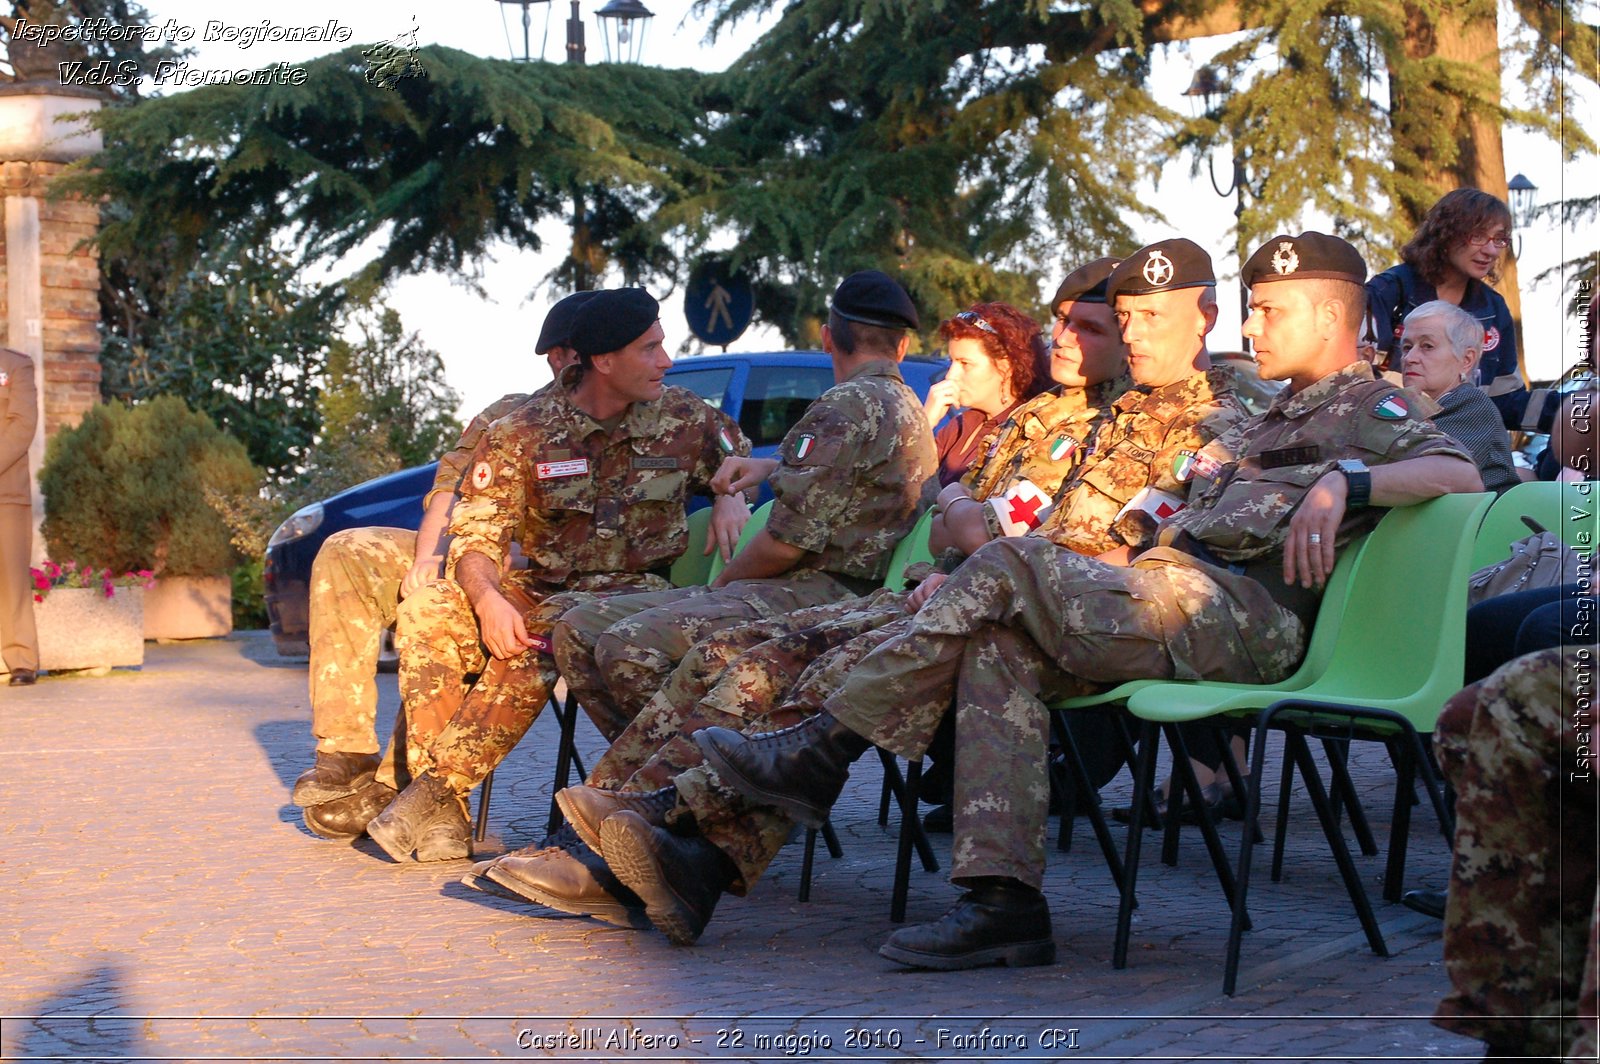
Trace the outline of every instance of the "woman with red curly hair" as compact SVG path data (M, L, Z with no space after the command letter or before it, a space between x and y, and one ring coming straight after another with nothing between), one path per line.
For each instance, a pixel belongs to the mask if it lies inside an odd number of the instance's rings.
M930 426L937 426L951 409L962 408L934 434L940 462L939 479L941 488L960 479L976 458L979 443L1008 416L1014 408L1053 383L1044 369L1049 351L1037 322L1006 303L978 303L941 323L939 335L946 343L951 366L944 379L931 388L924 407Z
M1475 189L1463 188L1446 193L1428 212L1412 238L1401 250L1403 262L1367 281L1371 334L1362 339L1378 348L1377 360L1387 358L1388 368L1398 370L1404 318L1422 304L1439 299L1459 306L1484 325L1485 340L1478 372L1478 384L1496 405L1507 428L1518 429L1530 397L1520 375L1514 324L1506 301L1488 284L1495 281L1511 238L1512 218L1508 206L1494 195Z

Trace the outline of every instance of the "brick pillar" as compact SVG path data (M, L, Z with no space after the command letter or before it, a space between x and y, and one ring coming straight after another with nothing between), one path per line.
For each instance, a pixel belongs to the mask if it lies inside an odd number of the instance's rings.
M67 163L100 150L100 134L64 116L99 109L99 95L45 81L0 85L0 191L4 194L3 239L0 250L4 279L0 286L0 343L32 357L40 401L39 428L29 454L35 485L46 438L63 426L76 425L88 409L99 402L99 272L96 252L79 244L97 231L99 209L90 202L47 199L48 185ZM36 522L43 514L36 486L34 503ZM36 535L35 555L42 551L42 539Z

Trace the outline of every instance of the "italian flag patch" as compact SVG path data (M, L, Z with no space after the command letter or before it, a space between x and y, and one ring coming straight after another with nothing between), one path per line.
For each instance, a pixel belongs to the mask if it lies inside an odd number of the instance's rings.
M1073 452L1077 446L1077 441L1072 437L1064 435L1056 440L1050 450L1050 457L1052 461L1061 461Z
M815 437L810 434L803 434L797 442L795 449L795 456L796 460L803 460L812 451L815 441Z
M1391 393L1378 402L1373 410L1373 415L1381 419L1396 420L1406 418L1410 413L1408 405L1398 393Z
M725 454L733 454L735 450L735 444L728 430L724 427L718 431L718 445Z

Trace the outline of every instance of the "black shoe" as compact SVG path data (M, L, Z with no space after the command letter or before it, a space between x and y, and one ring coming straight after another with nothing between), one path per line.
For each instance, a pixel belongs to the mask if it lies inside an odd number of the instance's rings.
M617 878L602 859L573 835L560 844L535 851L509 854L490 864L485 873L488 879L519 897L564 913L587 916L618 926L642 930L651 926L643 901Z
M630 809L640 814L652 825L664 826L666 815L677 803L677 790L671 785L652 792L626 792L578 785L564 789L556 794L556 800L566 820L588 848L604 856L600 839L600 825L611 815L624 809Z
M922 825L925 833L934 834L951 834L953 830L953 807L948 804L942 804L931 809L922 817Z
M414 850L418 861L439 861L470 857L471 829L462 800L442 781L427 771L419 776L367 825L367 834L394 860L402 862L410 860Z
M650 922L676 945L689 945L696 941L709 921L720 896L737 874L732 864L715 845L701 837L681 837L648 823L643 817L627 809L611 815L603 824L601 833L608 864L617 877L643 899Z
M1047 902L1041 893L1014 880L994 879L968 891L944 917L935 923L904 928L894 933L879 950L880 955L907 966L941 970L955 970L997 964L1019 967L1052 964L1056 954Z
M792 727L747 737L730 729L713 727L696 731L692 735L706 758L729 785L754 801L773 806L806 827L820 828L847 781L849 765L871 747L870 741L856 734L824 711Z
M291 801L302 808L319 805L352 795L370 783L380 762L379 754L370 753L317 752L313 766L298 776L291 795Z
M392 802L398 792L385 784L373 780L352 794L332 801L306 807L303 811L303 819L307 828L315 834L328 839L351 840L365 834L368 824Z
M1447 895L1444 891L1422 890L1405 891L1401 900L1406 907L1423 914L1442 920L1446 913Z
M31 686L36 684L38 679L36 670L19 668L11 671L8 686Z

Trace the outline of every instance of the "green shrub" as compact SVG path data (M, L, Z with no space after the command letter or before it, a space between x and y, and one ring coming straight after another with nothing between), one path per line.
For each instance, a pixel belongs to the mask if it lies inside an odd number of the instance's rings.
M182 400L167 395L131 407L110 403L92 409L77 428L61 431L51 440L39 482L45 501L43 532L51 558L83 561L118 571L149 568L159 575L204 576L225 574L241 560L219 508L258 495L261 479L241 444L222 433L204 414L192 412Z
M265 602L264 577L264 561L260 556L247 559L231 571L232 596L232 621L234 630L267 629L270 621Z

